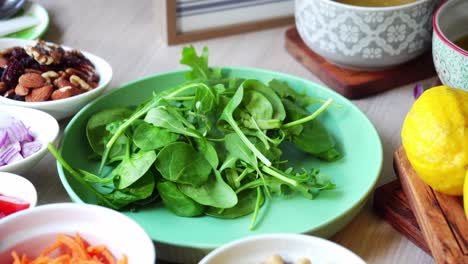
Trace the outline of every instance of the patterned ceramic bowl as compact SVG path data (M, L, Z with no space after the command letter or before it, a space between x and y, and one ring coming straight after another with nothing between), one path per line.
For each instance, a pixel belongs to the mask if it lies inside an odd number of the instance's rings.
M419 0L413 3L403 5L387 7L363 7L344 4L329 0L295 0L295 11L296 25L302 38L311 49L332 63L348 68L371 70L376 70L393 66L406 62L418 56L430 47L432 27L431 22L432 14L439 0Z
M453 0L445 2L434 14L433 25L434 29L433 40L433 59L439 77L443 84L468 91L468 51L462 49L454 44L453 42L463 36L468 35L468 1L464 0Z

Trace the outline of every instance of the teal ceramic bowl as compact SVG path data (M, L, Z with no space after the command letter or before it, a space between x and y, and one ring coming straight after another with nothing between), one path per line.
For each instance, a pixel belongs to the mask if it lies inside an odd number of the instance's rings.
M457 40L468 35L468 1L464 0L447 1L435 12L433 20L433 26L434 30L432 51L434 64L438 75L443 84L452 87L462 89L468 92L468 51L461 48L454 43Z
M288 82L290 86L300 91L305 90L309 95L324 99L333 98L335 103L319 116L321 121L334 135L344 155L344 159L331 163L327 163L286 150L284 154L293 166L320 168L323 173L329 175L337 186L335 190L323 192L314 200L308 200L298 196L286 199L276 198L261 209L259 224L255 230L249 230L251 215L231 220L206 217L185 218L174 215L157 202L136 212L126 211L122 212L140 224L154 241L172 245L209 250L231 241L248 236L270 233L307 233L323 237L330 237L350 222L362 207L372 191L380 174L382 163L382 146L378 135L372 124L358 108L341 96L327 88L300 78L280 73L263 70L246 68L224 68L224 73L234 77L253 78L266 82L274 78ZM184 81L184 71L177 71L151 76L125 85L117 89L89 104L76 115L65 129L60 151L63 156L73 167L96 172L100 162L87 160L92 151L87 142L85 128L87 121L94 113L111 107L124 106L135 106L151 97L154 92L159 92ZM66 190L73 201L80 203L96 203L95 197L84 188L57 164L59 175Z

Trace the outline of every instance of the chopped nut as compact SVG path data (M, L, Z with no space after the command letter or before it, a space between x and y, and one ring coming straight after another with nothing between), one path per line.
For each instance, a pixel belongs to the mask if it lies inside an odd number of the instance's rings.
M51 99L54 100L58 100L68 98L76 95L80 93L79 89L75 88L71 86L67 86L65 87L64 87L54 91L51 96Z
M15 89L15 91L16 95L23 96L25 96L29 94L29 89L25 87L20 84L18 84Z
M38 88L44 86L45 82L45 79L39 74L35 73L26 73L22 75L21 75L18 81L18 83L25 87L30 88Z
M59 64L61 61L64 54L64 50L60 46L53 44L47 45L43 40L39 40L35 46L26 46L24 49L29 56L36 60L39 64L44 65Z
M47 101L50 97L53 91L53 85L48 84L39 88L33 89L31 91L25 98L26 102L38 102Z
M88 80L89 77L87 73L81 71L73 68L67 68L65 71L68 75L73 76L71 75L75 75L81 78L81 79Z
M59 77L58 73L54 71L49 71L41 74L41 76L48 82L46 83L51 83L52 81L53 80Z
M86 82L79 77L75 75L72 75L70 78L70 82L78 86L82 89L86 91L88 91L92 89L92 87Z

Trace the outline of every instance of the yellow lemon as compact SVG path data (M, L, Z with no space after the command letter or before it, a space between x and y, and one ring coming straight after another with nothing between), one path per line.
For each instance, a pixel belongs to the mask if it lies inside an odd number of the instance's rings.
M430 89L423 93L416 101L407 115L402 128L402 142L410 162L417 173L423 180L435 190L446 194L455 195L463 195L463 185L468 162L468 133L465 131L468 123L468 92L444 86L439 86Z

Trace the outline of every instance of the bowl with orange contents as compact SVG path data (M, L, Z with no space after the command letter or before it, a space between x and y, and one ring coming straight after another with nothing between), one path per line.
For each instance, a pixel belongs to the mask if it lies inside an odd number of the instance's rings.
M99 206L67 203L61 203L40 206L11 215L0 220L0 235L1 239L0 248L0 264L12 264L35 263L34 260L40 263L63 263L124 264L128 263L149 264L155 263L156 255L153 242L139 225L122 214Z

